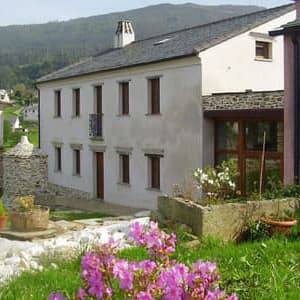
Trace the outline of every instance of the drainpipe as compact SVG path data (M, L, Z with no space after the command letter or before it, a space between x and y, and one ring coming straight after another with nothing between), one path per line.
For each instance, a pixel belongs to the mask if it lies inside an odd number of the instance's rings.
M300 125L299 119L300 119L300 99L299 77L300 79L299 72L299 42L296 36L293 36L292 40L293 44L294 54L294 178L295 184L299 184L300 183L299 179L300 147L299 143Z

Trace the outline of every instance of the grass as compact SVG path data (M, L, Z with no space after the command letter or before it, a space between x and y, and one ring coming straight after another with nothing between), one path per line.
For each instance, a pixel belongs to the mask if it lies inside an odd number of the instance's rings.
M84 212L78 212L60 211L51 211L50 214L50 218L59 219L69 221L85 219L95 219L100 218L109 217L111 216L102 213Z
M22 135L28 135L28 138L30 142L36 146L38 146L38 123L36 122L25 121L21 122L21 126L24 128L28 128L29 132L25 133L21 131L17 131L13 132L10 125L9 121L8 121L10 117L17 116L21 115L20 114L21 107L17 105L16 105L5 108L4 113L4 150L6 151L12 148L13 147L19 142Z
M277 237L272 239L259 242L238 244L230 243L225 243L211 239L207 239L202 241L200 246L194 249L186 248L182 242L187 239L183 233L179 233L179 245L173 257L179 261L190 265L198 259L215 261L218 265L222 279L221 286L231 293L236 292L240 299L282 300L284 299L295 300L299 299L300 291L300 239L288 239L281 237ZM60 291L69 297L77 290L80 285L80 259L70 262L61 262L58 266L58 270L48 266L43 272L24 273L19 277L14 280L0 290L0 299L10 300L21 299L30 299L39 300L46 299L49 294L54 291ZM143 249L137 248L123 250L119 256L133 260L142 260L148 258L147 254Z

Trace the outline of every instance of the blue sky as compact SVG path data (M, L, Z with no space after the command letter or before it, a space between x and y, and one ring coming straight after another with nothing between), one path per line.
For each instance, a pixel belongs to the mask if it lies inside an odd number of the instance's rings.
M190 2L206 5L231 4L249 5L255 5L271 7L293 2L289 0L187 0L183 1L179 0L110 0L24 0L1 0L1 9L0 26L6 25L17 24L43 23L51 21L64 20L75 18L109 13L122 11L162 3L171 3L176 4Z

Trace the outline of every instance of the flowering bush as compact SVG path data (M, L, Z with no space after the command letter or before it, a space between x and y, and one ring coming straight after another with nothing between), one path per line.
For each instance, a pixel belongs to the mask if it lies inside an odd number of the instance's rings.
M118 248L116 243L112 241L104 245L100 245L94 252L86 253L82 260L82 272L81 277L83 281L83 287L78 290L77 299L124 299L147 300L161 299L162 300L221 300L238 300L235 295L229 296L218 288L218 282L220 278L215 264L210 262L204 262L200 260L189 267L170 259L170 255L175 251L176 237L174 233L170 235L158 229L158 224L151 222L148 229L143 228L139 223L134 223L129 233L137 245L146 248L151 258L140 262L131 262L117 257ZM65 298L58 293L53 293L48 300L64 300Z
M18 197L17 197L15 201L17 205L19 210L22 211L29 211L33 209L34 207L35 196L31 195L28 196Z
M194 177L197 183L198 187L202 192L206 198L211 201L223 201L227 199L235 197L238 193L236 183L238 174L236 161L232 160L222 162L220 166L213 168L209 166L204 169L196 169L194 172Z

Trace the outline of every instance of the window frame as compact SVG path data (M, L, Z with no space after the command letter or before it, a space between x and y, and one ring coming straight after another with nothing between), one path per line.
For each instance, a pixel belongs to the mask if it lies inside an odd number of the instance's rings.
M55 90L54 93L54 118L60 118L62 117L61 102L61 90Z
M148 164L148 189L161 191L161 160L162 156L160 155L151 154L147 154Z
M161 76L158 76L154 77L148 78L148 115L161 115Z
M267 61L272 61L273 57L273 44L271 41L261 40L255 40L255 58L256 60ZM264 55L258 55L258 48L259 48L263 49L264 53Z
M131 184L130 177L130 154L128 153L119 153L119 183L125 185L129 185ZM126 168L125 167L126 165ZM125 171L126 170L126 173Z
M73 88L72 92L73 96L73 117L80 117L81 111L81 93L81 89L79 88Z
M55 172L62 172L62 147L56 145L55 148Z
M81 176L81 150L79 149L73 149L73 176Z
M119 115L124 116L129 116L130 114L130 81L121 81L123 82L119 82Z

